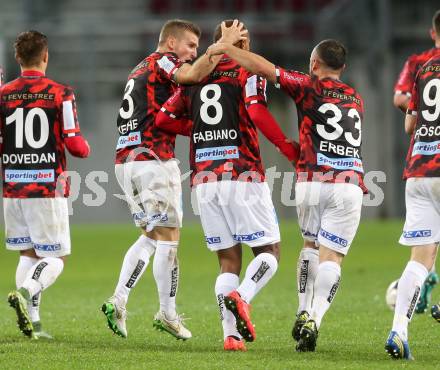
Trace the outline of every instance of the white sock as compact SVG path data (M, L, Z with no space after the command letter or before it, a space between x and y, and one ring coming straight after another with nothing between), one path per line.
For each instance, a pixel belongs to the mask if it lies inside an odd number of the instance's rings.
M326 261L319 264L318 271L315 279L314 290L314 296L311 311L311 317L316 323L318 329L319 329L323 316L329 308L338 289L341 275L341 266L335 262L330 261Z
M147 267L149 262L150 257L154 254L156 246L156 241L153 240L142 234L129 249L126 253L123 262L117 286L114 293L114 297L119 305L125 307L131 290L137 283Z
M215 287L215 292L220 312L220 319L223 327L224 339L229 336L234 336L241 339L241 336L238 332L236 328L236 321L234 316L231 311L227 310L224 304L224 297L232 291L236 290L239 285L239 277L232 273L222 273L217 277Z
M408 338L408 323L410 322L420 295L421 288L428 274L428 271L425 266L415 261L409 261L398 283L397 297L392 330L397 332L405 342Z
M38 294L42 291L46 289L54 283L63 270L64 264L62 259L54 257L46 257L39 260L28 272L24 282L23 281L22 287L28 291L31 297L32 297Z
M25 279L28 272L39 260L38 258L26 256L20 256L16 271L16 285L17 289L21 287ZM40 293L33 297L32 296L32 301L28 303L28 311L30 315L32 322L40 321L39 311L39 307L41 299L41 293Z
M261 253L254 258L247 267L245 278L237 289L238 292L243 299L249 304L254 297L269 281L275 273L278 266L278 262L275 256L269 253Z
M297 286L299 303L297 313L304 311L311 312L311 308L314 290L313 288L319 265L319 250L311 248L303 248L299 256L297 267Z
M177 253L178 241L157 241L157 248L153 263L153 274L156 282L159 298L160 306L160 310L164 312L168 318L172 319L176 317L176 295L178 287L179 275L179 265L177 257Z

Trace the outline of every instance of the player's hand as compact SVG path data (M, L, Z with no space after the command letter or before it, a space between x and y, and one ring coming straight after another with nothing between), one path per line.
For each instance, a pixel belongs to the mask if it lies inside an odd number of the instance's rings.
M219 41L225 43L232 44L232 45L242 40L243 40L247 39L248 31L242 28L244 27L243 22L239 22L236 18L230 27L226 27L226 26L225 22L222 22L221 25L222 36Z
M207 49L206 54L209 58L209 59L212 63L212 57L216 56L217 55L222 55L228 52L227 51L227 50L230 44L218 42L214 44L213 44Z

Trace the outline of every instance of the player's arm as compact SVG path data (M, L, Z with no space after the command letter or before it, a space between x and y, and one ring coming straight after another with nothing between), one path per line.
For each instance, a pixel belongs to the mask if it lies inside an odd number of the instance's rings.
M183 88L179 88L168 100L161 108L155 119L155 125L160 129L169 133L177 135L190 136L192 127L192 121L184 117L186 109L185 108L185 97Z
M76 157L85 158L89 156L90 152L90 147L88 143L81 134L77 115L75 98L72 90L66 87L61 104L61 116L62 136L63 136L65 145L70 154Z
M178 69L174 76L175 81L180 84L193 84L201 82L204 78L212 72L220 60L221 59L221 55L215 57L211 60L206 53L195 62L193 64L185 63ZM245 39L248 31L243 29L243 24L237 20L234 20L233 24L228 28L223 21L221 25L222 31L222 36L220 40L223 43L232 45L241 40Z
M296 163L299 157L299 145L287 139L276 121L267 108L266 93L266 80L259 76L246 73L246 79L243 90L245 105L248 113L252 121L256 126L271 143L275 145L280 152L287 157L290 162Z
M404 112L406 112L411 98L411 93L414 82L415 68L415 64L410 57L406 62L399 76L394 88L394 93L393 102L394 106Z
M406 112L408 108L408 103L409 105L410 98L408 95L400 93L401 92L396 92L394 95L393 102L395 107L398 108L404 112Z
M412 135L413 131L414 133L415 125L416 127L417 116L410 113L407 113L405 117L405 131L408 135Z
M271 143L276 146L279 151L291 162L295 164L298 161L300 152L298 143L294 141L287 139L283 132L269 110L265 106L258 104L252 104L247 109L251 119L258 128Z
M412 90L411 98L408 104L408 109L406 113L405 120L405 131L408 135L412 135L416 126L417 121L418 103L418 90L417 77Z
M207 53L208 57L211 57L226 54L237 62L241 66L251 73L262 77L273 83L277 82L276 68L275 65L260 55L238 48L232 45L221 42L212 45L208 48Z

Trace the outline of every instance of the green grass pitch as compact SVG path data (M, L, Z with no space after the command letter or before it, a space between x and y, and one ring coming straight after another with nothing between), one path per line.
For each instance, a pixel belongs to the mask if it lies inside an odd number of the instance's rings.
M385 306L384 295L387 285L399 276L407 260L409 250L396 244L402 227L402 221L378 222L362 222L351 250L343 265L341 287L330 310L324 319L315 353L296 353L290 333L297 304L295 283L296 263L301 244L297 223L293 221L282 225L282 255L278 273L253 302L253 318L257 332L257 341L249 344L247 353L224 353L222 349L222 334L213 288L218 269L217 257L206 249L199 224L184 225L180 248L181 278L178 296L178 309L192 319L187 322L194 338L186 342L177 341L169 335L155 331L152 326L152 318L158 308L158 300L150 265L131 295L128 307L128 339L122 339L111 334L99 309L103 301L112 294L125 251L137 237L137 231L132 225L72 225L73 254L67 262L64 272L57 282L43 294L41 313L44 326L55 338L53 342L29 341L19 333L15 323L15 315L6 302L7 293L14 287L17 254L1 250L0 255L1 266L0 273L0 369L7 369L162 369L297 369L320 368L331 369L438 368L440 326L427 314L415 316L410 327L410 345L416 361L411 363L394 361L388 358L383 348L392 320L392 312ZM249 249L245 248L244 267L251 258ZM440 297L440 288L435 288L434 300Z

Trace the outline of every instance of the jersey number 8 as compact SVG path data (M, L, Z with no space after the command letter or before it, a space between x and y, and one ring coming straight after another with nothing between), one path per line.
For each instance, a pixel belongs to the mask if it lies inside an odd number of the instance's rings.
M200 92L200 98L203 103L200 109L200 117L206 124L210 125L214 125L218 124L221 120L223 116L223 110L222 106L219 102L221 95L221 87L216 84L208 84L203 87ZM213 107L215 111L215 116L211 117L208 112L208 107ZM209 99L208 94L209 92L213 92L213 96Z

